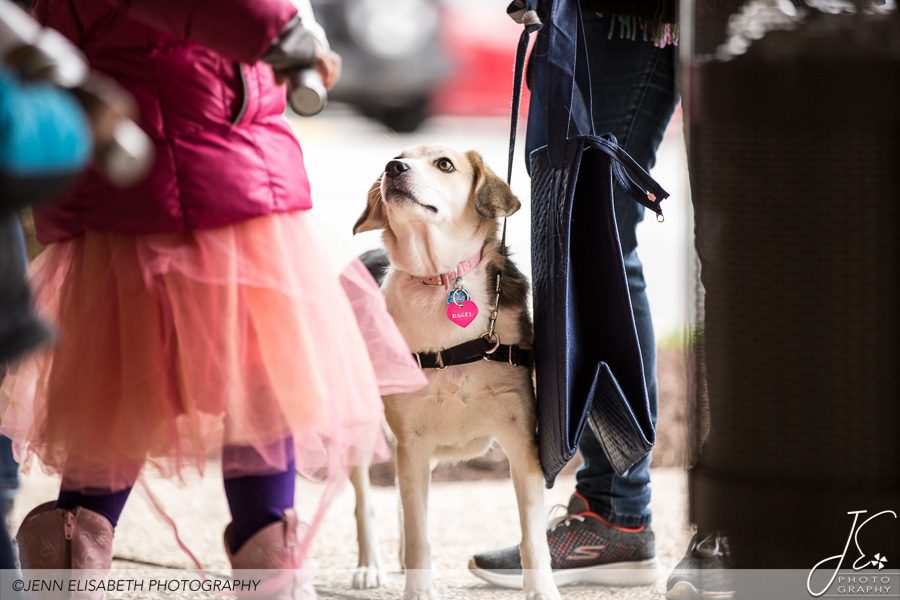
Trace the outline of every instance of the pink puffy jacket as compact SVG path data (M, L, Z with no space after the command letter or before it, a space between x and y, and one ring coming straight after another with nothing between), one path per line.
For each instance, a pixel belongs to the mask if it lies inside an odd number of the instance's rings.
M39 238L44 243L60 241L94 230L133 233L173 232L222 226L253 217L311 207L309 187L300 147L284 117L285 89L275 83L271 67L257 61L297 11L289 0L36 0L33 13L40 22L61 31L85 52L93 68L114 78L135 96L140 112L140 124L154 142L157 160L147 180L131 189L115 189L91 172L77 191L35 215Z

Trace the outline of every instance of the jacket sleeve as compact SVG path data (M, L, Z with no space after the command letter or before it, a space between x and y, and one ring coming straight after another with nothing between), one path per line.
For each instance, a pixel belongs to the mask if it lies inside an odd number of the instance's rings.
M321 43L323 47L330 49L330 45L325 30L317 20L314 13L310 0L291 0L292 4L296 7L303 26L306 29Z
M298 11L289 0L104 0L110 4L127 12L130 17L167 32L179 38L193 41L206 46L229 58L248 63L256 62L266 51Z

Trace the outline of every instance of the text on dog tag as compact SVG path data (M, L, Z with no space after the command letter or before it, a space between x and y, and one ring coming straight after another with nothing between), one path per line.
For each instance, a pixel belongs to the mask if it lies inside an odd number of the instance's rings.
M448 319L455 324L461 327L465 328L477 317L478 311L477 304L473 301L467 300L460 303L450 303L447 307L446 314Z

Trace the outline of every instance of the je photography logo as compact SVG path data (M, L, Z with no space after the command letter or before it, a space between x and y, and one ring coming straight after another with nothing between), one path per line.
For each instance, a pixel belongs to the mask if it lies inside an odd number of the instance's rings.
M807 591L814 597L900 598L900 575L896 572L883 572L889 566L889 558L880 552L869 554L860 546L859 533L873 521L899 517L893 510L885 510L871 515L865 510L847 512L854 518L842 552L824 559L817 563L810 571L807 578ZM814 576L819 572L829 574L828 568L833 569L826 584L822 586L820 576L818 585L813 583ZM900 564L900 557L894 557L896 562Z

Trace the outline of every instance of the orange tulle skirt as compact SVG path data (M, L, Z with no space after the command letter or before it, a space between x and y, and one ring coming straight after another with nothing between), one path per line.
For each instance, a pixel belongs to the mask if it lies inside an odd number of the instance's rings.
M201 469L226 446L248 447L255 451L225 453L225 477L284 470L294 452L301 473L331 479L343 476L351 465L386 452L381 395L416 390L426 382L386 309L381 292L362 264L304 211L262 217L223 228L179 234L130 235L94 232L47 248L33 263L31 273L39 308L58 329L59 341L51 350L33 356L10 371L0 390L0 432L13 438L19 458L26 462L36 457L48 470L62 474L68 488L116 490L133 485L139 470L148 466L175 477L188 468ZM282 441L293 439L293 450Z

